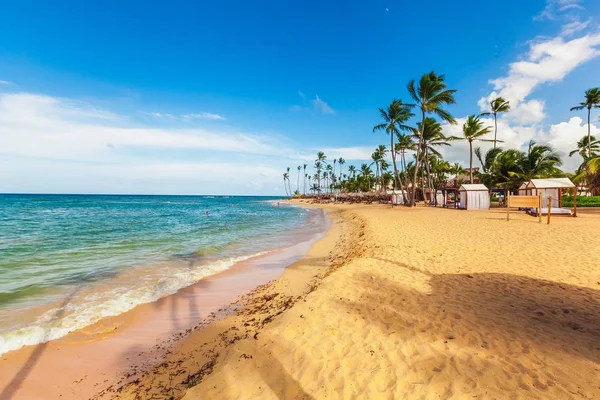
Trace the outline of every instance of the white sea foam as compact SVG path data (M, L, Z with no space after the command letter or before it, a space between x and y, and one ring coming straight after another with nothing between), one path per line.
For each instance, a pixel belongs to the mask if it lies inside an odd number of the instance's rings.
M16 350L24 346L42 343L62 337L73 331L80 329L95 323L103 318L118 315L130 310L138 305L155 301L161 298L175 293L180 289L191 285L206 277L213 275L231 268L235 264L256 257L268 254L270 250L250 255L230 258L195 267L187 267L181 264L174 265L159 269L153 273L136 279L137 285L130 287L119 285L105 291L92 291L76 301L68 302L64 305L50 310L43 314L31 325L10 331L0 332L0 355L12 350Z

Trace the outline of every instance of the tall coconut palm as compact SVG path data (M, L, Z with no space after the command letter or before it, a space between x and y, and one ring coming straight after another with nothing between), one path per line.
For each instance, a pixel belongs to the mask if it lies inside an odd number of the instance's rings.
M401 155L401 167L404 173L406 171L406 151L416 151L416 145L413 141L410 135L401 134L397 136L397 142L395 148L396 153Z
M578 153L583 159L583 163L578 170L582 170L582 166L586 165L586 161L589 157L589 149L591 146L591 153L593 158L600 150L600 140L596 140L595 136L583 136L577 143L577 148L573 150L569 153L569 158ZM588 141L592 141L589 147L588 145Z
M354 165L350 165L348 169L349 173L350 173L352 178L355 178L356 174L356 167Z
M300 195L299 186L300 171L302 168L303 167L299 165L298 167L297 165L297 189L296 193L299 195Z
M494 118L494 143L493 147L496 148L497 140L497 117L498 113L508 112L511 109L510 102L500 97L497 98L490 101L490 112L483 113L480 115L484 116L492 114Z
M306 173L307 164L305 162L303 165L304 180L303 178L303 193L306 194L306 179L308 175Z
M340 167L340 176L342 176L342 168L343 164L345 164L346 160L341 157L338 159L338 163Z
M335 179L333 171L334 169L331 164L330 164L326 166L326 170L328 171L328 178L327 187L330 191L331 193L331 187L332 181Z
M365 183L367 185L362 187L367 189L364 191L371 191L372 187L372 179L373 173L371 169L368 164L364 163L360 166L359 175L363 178Z
M288 197L289 196L288 191L288 187L287 189L286 183L288 179L289 175L289 173L285 172L287 173L283 173L284 188L285 188L286 193L286 197Z
M374 162L370 165L375 164L376 169L375 174L375 180L376 182L380 181L381 171L381 164L384 160L385 152L386 154L387 150L384 145L381 145L372 153L371 158ZM383 187L383 185L381 184L380 191Z
M592 108L600 108L600 88L596 87L591 89L590 89L585 92L585 100L577 106L571 108L570 111L577 111L587 109L588 139L588 152L587 156L591 158L592 156L591 123L590 121Z
M536 178L545 178L554 176L563 173L557 168L563 163L558 153L549 145L538 145L535 141L531 140L528 146L528 151L523 156L518 164L519 172L515 172L511 175L518 177L522 181L527 181Z
M445 105L455 104L454 94L457 90L447 89L444 75L437 75L434 71L423 75L417 85L414 80L409 81L407 88L410 96L416 103L421 112L421 129L418 140L416 159L420 161L420 152L422 147L423 131L426 114L434 114L444 121L453 124L456 122L452 115L442 107ZM413 176L413 195L411 198L411 206L414 206L416 198L414 188L416 187L416 183L419 166L419 162L416 162Z
M421 123L418 123L417 128L412 131L418 138L419 132L423 132L421 153L422 157L421 162L425 166L426 170L428 185L429 189L433 189L433 183L431 177L430 164L429 162L431 154L441 158L441 154L437 151L436 147L443 146L450 146L450 141L456 139L452 137L446 137L443 133L443 129L441 125L431 117L426 117L424 122L425 126L421 128Z
M387 110L380 108L379 110L381 118L384 120L384 123L377 125L373 127L373 132L380 130L384 130L390 137L390 147L394 171L394 189L398 188L398 182L401 188L403 187L402 182L399 182L399 176L396 163L394 139L395 136L400 134L401 131L407 131L411 128L406 124L413 115L411 112L412 105L405 104L400 100L394 99L387 109Z
M307 174L308 185L309 187L309 192L311 189L311 176Z
M489 150L483 155L480 147L474 148L474 152L481 165L482 169L481 178L481 182L490 188L495 186L496 182L496 177L494 173L494 169L496 160L503 151L503 149L499 147L493 148Z
M477 140L482 141L486 141L490 142L494 140L486 139L482 139L482 135L483 136L487 134L492 130L489 126L484 126L484 122L480 120L480 116L470 115L467 120L463 126L463 137L458 139L462 140L466 140L469 142L470 158L470 183L473 184L473 142Z

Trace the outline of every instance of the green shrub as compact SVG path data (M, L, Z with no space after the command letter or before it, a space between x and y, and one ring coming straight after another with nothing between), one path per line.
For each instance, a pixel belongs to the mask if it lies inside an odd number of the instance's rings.
M577 207L600 207L600 196L577 196ZM574 202L573 200L573 196L563 196L563 207L573 207Z

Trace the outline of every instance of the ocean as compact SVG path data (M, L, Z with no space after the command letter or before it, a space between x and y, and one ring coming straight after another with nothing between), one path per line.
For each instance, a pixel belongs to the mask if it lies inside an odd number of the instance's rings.
M277 198L258 197L196 196L82 195L0 195L0 354L29 345L61 337L72 331L94 323L104 317L118 315L140 304L155 301L206 277L228 269L239 262L284 249L322 234L326 227L323 211L283 205L278 207Z

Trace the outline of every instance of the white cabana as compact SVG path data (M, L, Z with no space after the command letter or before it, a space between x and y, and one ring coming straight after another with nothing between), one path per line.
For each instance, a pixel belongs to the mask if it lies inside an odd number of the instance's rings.
M519 189L519 195L542 195L542 207L541 214L548 214L548 207L551 207L551 214L570 214L572 210L562 208L562 195L564 190L576 188L575 184L568 178L549 178L545 179L532 179L522 185ZM548 205L548 199L550 195L552 198L552 204ZM573 215L576 216L576 202L574 205Z
M490 201L489 190L484 184L462 184L458 190L460 200L459 207L468 210L486 210L490 208Z

